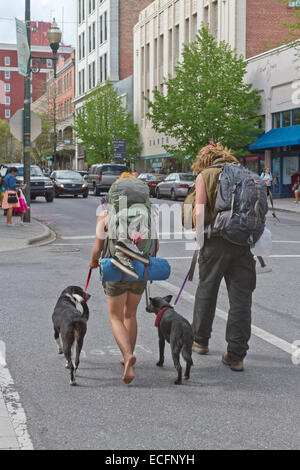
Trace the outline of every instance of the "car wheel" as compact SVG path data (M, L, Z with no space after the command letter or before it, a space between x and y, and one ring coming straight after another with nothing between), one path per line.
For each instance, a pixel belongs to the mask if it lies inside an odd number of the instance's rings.
M52 195L46 195L45 198L47 203L49 203L53 202L54 196Z
M88 192L87 192L83 194L83 198L88 198Z
M76 197L77 199L78 195L73 195L75 199Z
M36 196L31 196L31 198L29 198L33 201L36 200Z
M176 201L177 199L175 192L175 191L173 188L171 191L171 199L172 201Z
M55 193L55 198L58 198L59 197L59 193Z

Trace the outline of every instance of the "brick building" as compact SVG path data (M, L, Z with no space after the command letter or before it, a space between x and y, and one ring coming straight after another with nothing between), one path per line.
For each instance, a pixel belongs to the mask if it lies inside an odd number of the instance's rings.
M4 83L5 95L4 100L0 100L0 119L10 119L18 109L23 108L24 96L24 77L18 73L18 65L17 48L16 44L8 44L2 43L0 46L0 81ZM32 55L41 55L49 58L53 55L46 37L47 32L51 23L35 22L31 22L31 33L32 42L31 51ZM31 95L32 101L36 101L46 90L46 83L49 72L53 67L52 61L48 58L42 66L39 74L32 74L31 81ZM61 46L58 52L58 56L69 57L72 50L71 46Z
M290 1L289 6L284 4L279 0L275 2L272 0L246 0L246 58L252 57L271 49L273 49L277 43L283 43L286 37L288 30L282 23L291 23L295 21L295 16L293 12L293 6L297 3L294 1Z
M57 66L57 78L54 80L53 72L51 72L47 85L48 108L50 119L54 117L54 105L56 109L56 126L57 142L55 167L61 169L72 168L75 154L75 148L73 135L74 115L74 107L73 100L75 96L75 50L71 54L70 58L66 59L60 56Z
M151 0L103 0L99 1L93 0L77 0L77 33L76 56L76 96L74 101L77 110L81 108L90 92L99 83L103 83L109 78L117 89L129 111L133 110L133 29L138 20L139 12L153 1ZM77 145L76 158L78 168L83 168L84 154Z

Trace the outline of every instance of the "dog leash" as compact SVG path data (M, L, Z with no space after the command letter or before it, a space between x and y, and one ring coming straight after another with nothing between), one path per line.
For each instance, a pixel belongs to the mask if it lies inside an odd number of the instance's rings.
M86 285L84 292L84 300L87 292L87 290L90 282L92 271L92 267L91 269L90 267L88 276L87 280Z

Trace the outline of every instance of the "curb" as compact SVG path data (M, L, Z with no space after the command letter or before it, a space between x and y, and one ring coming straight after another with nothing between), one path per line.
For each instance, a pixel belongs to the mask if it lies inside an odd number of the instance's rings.
M34 219L36 223L41 225L42 227L43 225L43 230L42 234L39 235L32 238L28 240L28 245L33 246L31 245L42 244L47 244L52 242L56 240L57 237L55 232L49 228L49 227L35 219Z

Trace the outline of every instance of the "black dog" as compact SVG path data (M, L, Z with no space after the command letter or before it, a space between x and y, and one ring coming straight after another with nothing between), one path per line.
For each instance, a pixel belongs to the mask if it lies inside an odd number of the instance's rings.
M61 294L55 307L52 317L54 328L54 337L58 345L58 354L64 354L67 361L66 367L70 369L70 373L71 377L70 381L70 385L76 385L75 372L79 365L79 360L84 338L87 330L87 322L89 318L89 310L86 302L90 299L90 294L84 294L84 290L76 286L68 286ZM72 360L72 347L75 346L76 341L76 348L75 369ZM83 309L83 314L76 308L77 304L81 304ZM61 337L63 346L61 344L60 337Z
M154 325L158 327L159 345L159 349L160 357L157 366L162 367L164 362L164 356L165 340L170 344L174 365L178 373L178 377L174 384L182 384L182 368L180 362L180 352L186 362L186 369L184 379L187 380L190 378L190 369L193 364L192 357L192 353L193 335L191 326L189 322L175 311L173 307L170 304L172 297L171 295L163 298L158 297L154 298L150 298L150 305L146 308L147 312L154 312L156 315L156 321Z

